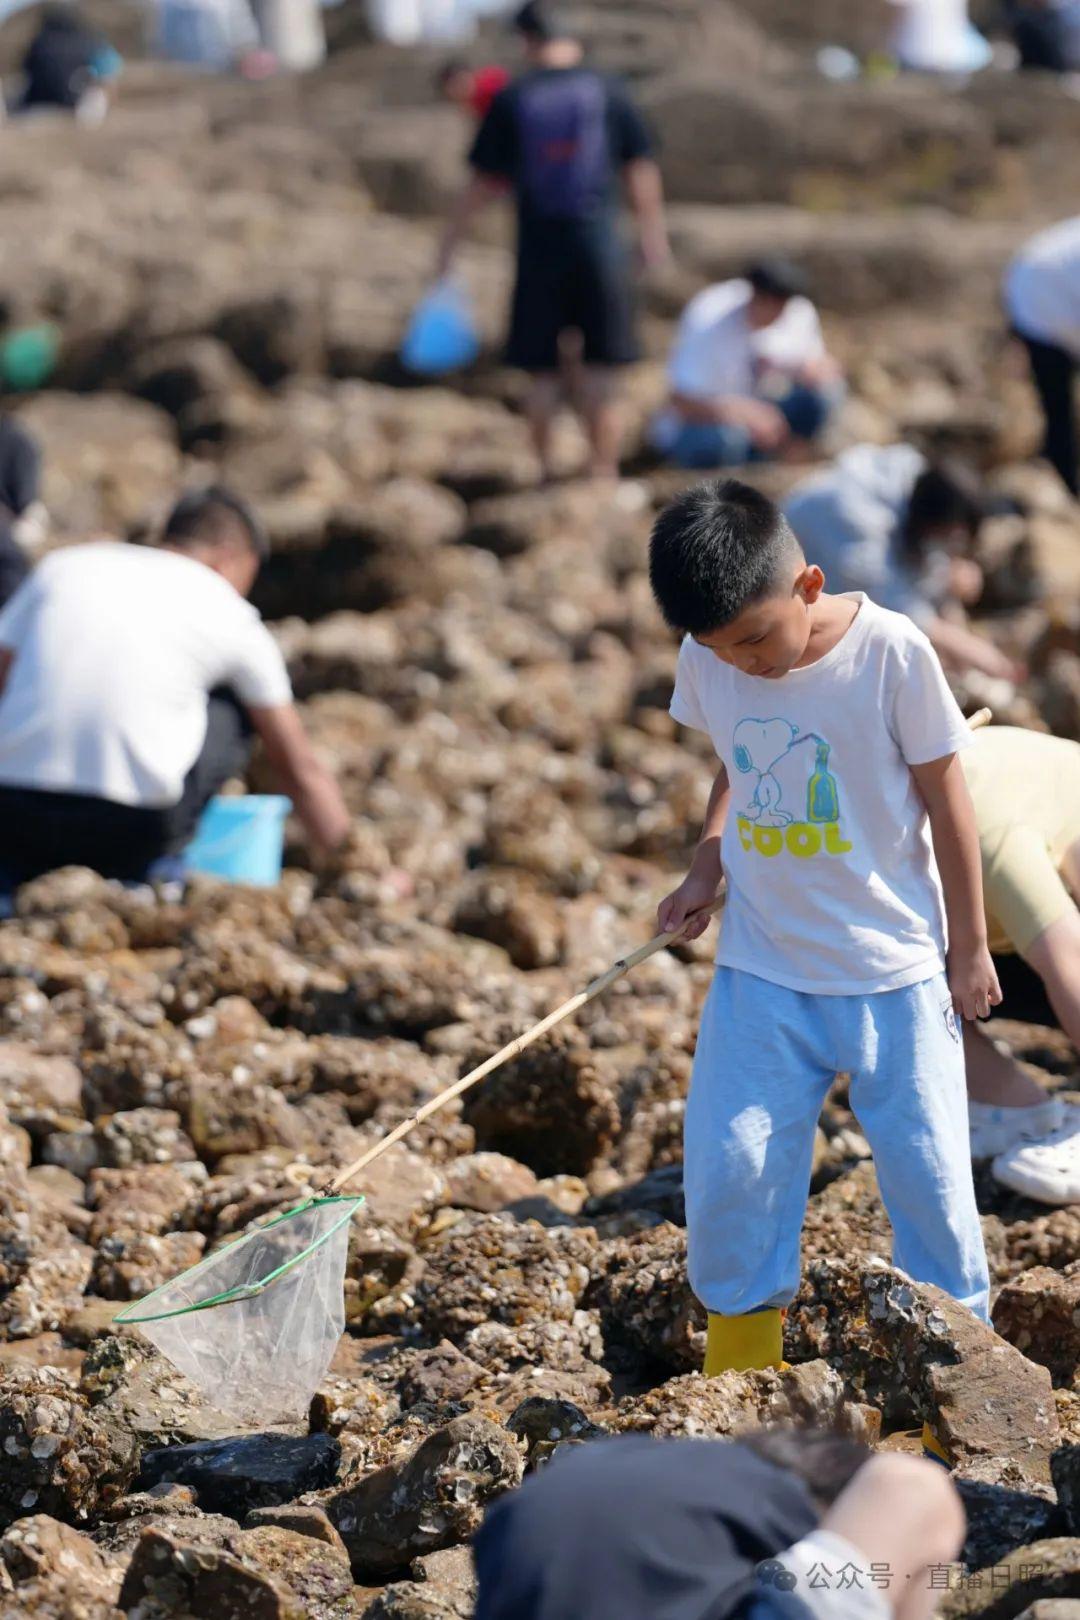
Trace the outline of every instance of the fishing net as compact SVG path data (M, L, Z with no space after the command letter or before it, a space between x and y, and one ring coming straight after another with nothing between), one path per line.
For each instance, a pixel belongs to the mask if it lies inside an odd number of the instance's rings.
M326 1374L344 1328L343 1287L351 1219L363 1198L327 1196L309 1199L219 1249L192 1268L117 1314L117 1323L134 1325L194 1384L214 1407L252 1427L306 1418L310 1400Z

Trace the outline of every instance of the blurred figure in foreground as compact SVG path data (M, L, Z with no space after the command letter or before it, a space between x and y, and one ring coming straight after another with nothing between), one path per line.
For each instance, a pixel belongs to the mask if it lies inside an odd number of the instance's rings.
M209 799L227 779L245 768L255 734L317 847L330 851L344 843L350 823L338 786L314 753L295 708L281 651L246 598L253 586L267 547L260 526L247 506L224 489L210 488L182 497L167 522L161 545L150 549L108 540L65 548L48 555L0 613L0 891L67 864L87 865L106 877L135 881L182 874L182 854Z
M504 68L491 64L474 68L460 59L452 59L441 67L436 77L436 86L441 96L468 116L482 122L486 117L494 100L510 83L510 74Z
M823 569L830 592L862 590L880 605L912 617L928 637L943 663L954 671L973 670L995 678L1015 680L1021 673L1013 661L964 622L964 609L978 601L983 589L983 575L972 554L986 510L976 478L960 465L933 466L913 447L901 444L884 447L866 444L847 449L829 466L798 484L784 503L784 513L801 544Z
M491 1508L474 1543L479 1589L475 1620L781 1620L928 1620L942 1594L931 1587L931 1568L957 1557L965 1534L965 1515L958 1492L939 1464L899 1453L874 1455L866 1447L836 1434L766 1428L733 1442L625 1437L588 1443L557 1459Z
M1060 1027L1080 1051L1080 743L1012 727L991 727L979 732L961 760L975 809L980 845L988 936L1003 991L1005 1016ZM992 1159L996 1179L1022 1194L1050 1204L1080 1203L1080 1108L1048 1095L1014 1058L994 1046L993 1025L964 1027L972 1156Z
M485 206L514 189L518 216L517 272L506 361L532 375L527 411L543 478L551 476L551 430L562 392L561 378L571 334L577 334L580 363L570 370L574 400L589 435L593 476L617 478L621 423L611 373L638 358L630 262L618 232L618 184L623 180L638 226L642 257L649 266L665 262L668 254L659 171L653 157L652 139L637 108L620 84L586 66L582 45L556 12L537 0L531 0L515 18L529 65L524 75L496 96L477 134L469 159L474 174L448 222L437 260L437 278L444 278L468 225Z
M12 110L16 115L56 110L74 114L81 122L100 123L107 113L110 90L119 77L123 65L120 56L107 41L84 25L72 6L61 3L47 6L23 62L24 86Z
M817 310L806 295L805 277L788 261L775 258L750 267L744 276L706 288L692 299L682 316L668 366L669 400L652 425L652 446L667 459L685 468L719 467L781 456L819 437L842 393L840 368L827 354Z
M1032 376L1046 420L1042 452L1074 497L1078 492L1078 446L1074 390L1080 351L1080 215L1041 231L1027 242L1008 268L1004 285L1005 306L1013 330L1026 347Z

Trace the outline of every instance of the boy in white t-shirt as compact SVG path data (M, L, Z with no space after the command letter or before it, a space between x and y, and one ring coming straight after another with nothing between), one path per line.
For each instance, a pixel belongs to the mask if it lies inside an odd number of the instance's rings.
M827 353L817 310L805 293L806 282L796 266L777 258L752 266L744 276L708 287L694 297L683 313L668 364L669 399L652 424L652 445L666 458L684 467L735 465L785 454L820 435L842 394L840 369Z
M959 758L971 735L926 638L911 621L856 594L827 596L822 570L806 559L780 511L759 492L732 480L690 489L663 511L653 531L650 568L653 591L667 623L684 633L671 712L676 721L708 733L721 760L691 872L659 908L659 928L672 929L713 900L723 874L728 888L714 981L703 1012L686 1118L685 1179L691 1285L709 1313L706 1372L780 1364L782 1309L798 1288L800 1230L808 1194L815 1123L836 1072L851 1074L851 1103L874 1153L879 1185L894 1229L894 1262L913 1278L938 1285L987 1320L988 1274L970 1167L960 1018L985 1017L1001 996L987 946L977 832Z

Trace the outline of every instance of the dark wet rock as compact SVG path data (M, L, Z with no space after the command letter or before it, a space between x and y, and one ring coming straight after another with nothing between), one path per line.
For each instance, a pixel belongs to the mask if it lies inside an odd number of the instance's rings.
M1064 1445L1051 1456L1051 1476L1069 1534L1080 1536L1080 1443Z
M341 1454L339 1445L330 1435L318 1434L302 1437L264 1433L146 1451L143 1457L138 1488L146 1490L165 1480L192 1486L203 1509L242 1519L254 1508L287 1504L306 1492L330 1486L336 1475Z
M485 1506L495 1496L521 1482L523 1453L510 1434L480 1416L460 1417L422 1443L404 1463L381 1470L327 1499L327 1511L349 1550L356 1577L384 1577L406 1567L412 1558L464 1541L478 1528Z
M898 1427L926 1420L955 1460L1007 1456L1023 1462L1030 1478L1047 1478L1048 1457L1060 1433L1048 1373L1027 1359L939 1289L915 1283L880 1262L818 1260L809 1266L787 1321L785 1345L788 1356L824 1356L862 1396L882 1409L887 1426Z
M1007 1459L981 1458L954 1471L953 1477L961 1496L967 1517L967 1532L961 1559L968 1568L977 1569L1001 1562L1015 1549L1058 1534L1064 1529L1063 1516L1051 1487L1026 1480L1021 1469Z
M1055 1383L1070 1384L1080 1366L1080 1262L1073 1262L1063 1274L1048 1267L1036 1267L1024 1272L1003 1287L993 1307L994 1328L1029 1359L1049 1369Z
M0 1474L0 1524L5 1528L24 1516L39 1512L67 1521L84 1520L114 1500L126 1488L138 1466L138 1445L132 1434L89 1405L65 1375L52 1369L11 1368L0 1377L0 1453L5 1458Z

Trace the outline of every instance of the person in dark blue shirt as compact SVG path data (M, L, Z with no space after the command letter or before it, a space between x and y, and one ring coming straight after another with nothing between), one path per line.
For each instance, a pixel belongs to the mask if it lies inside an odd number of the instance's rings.
M479 1587L474 1620L929 1620L940 1596L930 1575L959 1554L966 1521L958 1491L940 1464L900 1453L873 1453L860 1443L834 1432L780 1426L744 1432L736 1442L626 1435L575 1446L490 1507L473 1546Z
M80 113L91 99L102 95L105 87L118 77L122 65L119 55L107 41L84 25L70 4L58 3L46 7L37 33L32 40L23 63L24 87L20 101L14 110L21 113L49 109Z
M619 231L620 188L625 187L638 227L642 259L651 267L668 259L661 184L649 128L622 84L586 65L582 46L556 13L537 0L530 0L514 20L527 54L528 70L495 98L478 131L469 158L473 176L449 222L439 253L438 275L445 276L462 235L481 207L513 190L518 226L517 269L506 360L533 375L528 412L543 477L551 475L550 433L561 390L560 370L568 377L591 440L591 473L602 478L618 476L619 425L610 372L638 358L630 261Z

